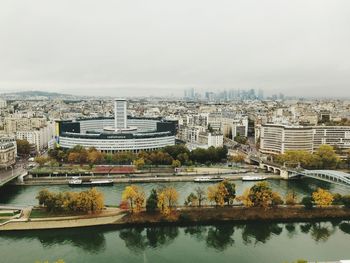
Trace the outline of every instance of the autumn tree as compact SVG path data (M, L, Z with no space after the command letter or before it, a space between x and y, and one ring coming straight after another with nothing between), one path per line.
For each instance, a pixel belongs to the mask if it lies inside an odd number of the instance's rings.
M271 205L272 197L272 191L267 182L261 182L254 185L254 186L250 188L249 197L251 200L253 204L253 206L267 208Z
M209 186L208 189L207 197L210 202L214 202L217 206L219 206L223 207L225 203L225 197L226 199L229 193L223 182L221 182L217 184L212 186Z
M243 154L240 153L230 156L230 159L228 159L232 162L237 163L244 163L245 159L245 156Z
M128 151L126 152L118 152L114 154L113 155L113 162L119 164L130 164L135 160L136 156L134 153Z
M236 200L242 202L245 207L252 207L254 204L250 198L250 189L245 189L242 195L237 197Z
M167 187L162 189L158 192L158 203L157 205L160 210L164 215L168 215L171 211L172 207L176 206L179 198L179 195L175 188L171 187Z
M138 158L140 159L136 159L133 161L133 165L138 169L142 169L144 167L145 163L144 159L142 158Z
M271 201L271 206L274 207L279 206L277 205L282 205L284 203L281 196L278 192L272 192Z
M321 188L318 188L317 191L316 191L312 193L312 197L316 205L320 206L321 207L326 207L331 205L333 201L333 195L329 192L328 191Z
M122 194L122 200L127 201L129 202L130 208L132 212L137 213L141 211L145 201L145 196L144 191L137 186L133 185L126 187Z
M67 159L69 163L78 163L79 161L79 157L80 157L79 153L75 152L72 152L68 154L68 158Z
M92 166L93 165L102 163L104 161L104 157L103 153L100 152L94 149L93 150L89 150L87 155L87 159L88 163Z
M291 191L287 193L285 197L285 201L286 205L295 205L297 202L297 196L295 192L293 191Z
M50 192L46 189L42 189L38 194L36 198L38 199L40 205L45 206L48 212L91 212L93 213L101 211L104 207L104 199L103 194L95 188L86 191L80 192L64 192L54 193Z
M49 160L50 159L44 156L39 156L35 158L34 161L39 164L40 167L44 166Z
M85 148L80 145L77 145L75 146L67 152L67 156L68 162L72 163L76 163L81 164L87 163L88 153L88 152Z

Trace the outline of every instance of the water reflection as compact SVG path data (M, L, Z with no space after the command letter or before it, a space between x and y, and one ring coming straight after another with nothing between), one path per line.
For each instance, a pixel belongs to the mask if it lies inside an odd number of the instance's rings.
M208 247L213 248L219 251L223 251L224 250L228 247L233 245L234 243L232 236L234 233L234 228L236 228L232 225L220 225L222 226L210 227L209 228L206 239L206 243Z
M55 249L61 246L67 245L79 248L85 252L91 254L96 254L100 253L106 249L106 237L111 235L119 237L125 245L132 253L141 255L150 249L160 249L169 246L178 238L181 242L185 238L194 240L201 245L219 252L224 251L234 246L238 246L242 243L247 246L261 243L264 244L273 238L282 234L290 239L295 239L301 235L308 236L317 243L321 242L324 243L339 229L346 235L350 235L350 221L339 221L324 222L286 223L253 223L236 225L230 223L205 226L199 226L177 227L173 226L159 227L137 227L125 229L105 228L87 228L66 230L44 231L14 232L4 232L0 233L0 241L7 241L11 243L17 240L39 241L44 249Z
M324 242L328 240L331 235L335 232L336 229L337 228L328 223L322 222L318 222L320 223L315 223L313 224L310 232L313 239L317 242L323 241Z
M317 242L324 242L328 240L329 238L336 230L341 221L331 221L333 222L329 222L305 223L300 225L300 229L302 233L306 234L310 233L313 240Z
M344 222L340 224L339 227L341 231L347 234L350 234L350 223L348 222Z
M1 233L0 238L4 237L8 239L22 240L20 239L38 240L42 245L46 249L51 248L58 245L64 245L69 244L72 246L77 247L83 250L88 253L92 254L96 254L106 249L105 233L98 229L94 229L88 228L89 229L81 228L83 229L59 230L52 231L50 230L33 231L23 232L9 232Z
M125 243L126 247L136 253L141 253L147 248L159 248L163 246L169 245L174 239L176 239L179 234L179 227L154 227L152 228L132 228L120 230L119 236Z
M243 226L242 234L242 238L245 244L249 244L253 243L255 244L260 243L258 242L264 243L272 237L272 235L279 235L282 233L283 229L279 224L273 223L252 223Z

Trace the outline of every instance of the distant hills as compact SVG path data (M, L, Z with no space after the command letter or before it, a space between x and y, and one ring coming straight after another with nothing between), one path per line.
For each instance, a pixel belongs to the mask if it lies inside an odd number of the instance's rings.
M59 99L80 99L84 97L80 96L79 96L68 94L59 93L55 92L35 91L22 91L18 92L3 93L0 96L1 97L5 99Z

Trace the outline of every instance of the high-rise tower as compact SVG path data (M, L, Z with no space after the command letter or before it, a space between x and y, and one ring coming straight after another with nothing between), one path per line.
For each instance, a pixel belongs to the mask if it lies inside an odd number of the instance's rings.
M119 99L115 99L114 103L115 119L115 129L118 130L126 129L127 127L127 102L125 99L121 99L117 98Z

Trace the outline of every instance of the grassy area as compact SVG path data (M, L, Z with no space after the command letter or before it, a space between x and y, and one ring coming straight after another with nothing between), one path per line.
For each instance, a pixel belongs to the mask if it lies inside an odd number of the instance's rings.
M0 219L0 224L5 222L9 220L7 219Z
M31 211L30 218L39 218L56 217L62 217L73 216L86 215L83 213L77 213L79 212L74 213L62 212L61 213L47 212L46 210L42 209L34 209Z
M0 213L0 218L3 217L11 217L15 215L14 213Z
M0 218L3 217L11 217L16 215L20 213L22 211L18 210L14 210L16 211L10 212L7 211L2 213L0 210Z

